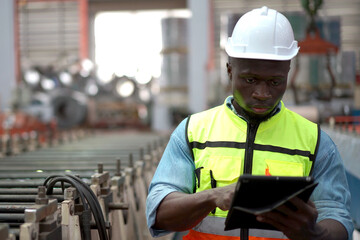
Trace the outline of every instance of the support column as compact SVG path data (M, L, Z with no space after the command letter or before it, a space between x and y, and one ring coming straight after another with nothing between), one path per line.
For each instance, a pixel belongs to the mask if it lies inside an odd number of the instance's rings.
M209 16L209 0L187 0L188 7L192 14L191 18L189 19L188 36L188 68L189 74L188 80L189 106L189 111L192 113L198 112L207 109L207 92L209 91L207 81L208 74L207 73L208 48L209 36L208 20Z
M0 53L1 51L0 58L0 112L9 107L11 95L11 90L15 87L16 77L15 45L14 30L14 12L15 0L0 0L0 5Z

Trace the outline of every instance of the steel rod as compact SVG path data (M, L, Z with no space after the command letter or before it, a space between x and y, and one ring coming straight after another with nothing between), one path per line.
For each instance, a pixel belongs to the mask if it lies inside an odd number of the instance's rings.
M0 188L36 188L39 186L43 185L43 182L45 181L39 181L27 180L26 182L22 181L0 181ZM90 184L90 180L86 179L83 179L83 181L89 184ZM56 183L55 186L56 187L58 188L62 186L61 185L60 183ZM66 187L70 186L70 185L66 183L65 186ZM51 175L50 173L49 177ZM60 173L63 174L65 173Z
M0 213L0 222L13 223L19 223L24 222L24 218L25 214L17 213L8 214L4 213Z
M18 173L18 171L13 172L15 173L9 172L5 175L6 174L2 174L0 177L0 182L2 178L3 179L12 179L14 180L19 179L23 179L25 178L33 180L41 179L45 180L48 176L56 174L66 174L79 175L81 179L82 178L86 178L90 179L91 177L94 173L94 171L88 172L90 171L67 171L59 172L61 171L55 172L37 172L33 173L29 172L25 174L26 173Z
M0 195L0 202L31 202L35 203L35 198L38 196L36 195ZM60 202L64 200L64 197L59 195L49 195L47 196L48 198L57 199L59 203Z
M25 209L28 208L34 204L17 204L19 205L11 204L12 205L6 204L1 204L0 202L0 213L24 213Z
M29 194L30 195L34 195L38 193L38 189L34 188L15 188L17 189L11 188L0 188L0 194L3 195L23 195ZM63 195L62 190L60 189L54 189L53 191L53 195Z
M75 164L68 165L65 163L54 166L51 163L47 165L45 164L38 165L24 166L23 165L19 166L19 164L15 166L4 166L0 169L0 173L4 174L10 171L15 171L13 172L20 171L34 171L32 172L39 171L66 171L71 169L73 171L81 170L84 171L91 171L91 169L94 173L96 171L98 162L102 162L100 161L92 163L87 163L75 165ZM112 162L107 164L104 166L104 170L114 170L115 172L116 167L116 163L114 159ZM127 161L125 161L121 163L124 166L129 166L130 163ZM79 165L83 165L84 166L79 166Z

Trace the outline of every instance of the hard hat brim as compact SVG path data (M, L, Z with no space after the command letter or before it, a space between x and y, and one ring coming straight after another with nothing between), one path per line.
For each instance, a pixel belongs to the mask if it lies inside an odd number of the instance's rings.
M300 48L298 47L292 54L286 55L271 54L261 53L242 53L236 52L231 49L231 47L226 46L225 50L229 57L237 58L254 59L265 60L284 61L290 60L296 56Z

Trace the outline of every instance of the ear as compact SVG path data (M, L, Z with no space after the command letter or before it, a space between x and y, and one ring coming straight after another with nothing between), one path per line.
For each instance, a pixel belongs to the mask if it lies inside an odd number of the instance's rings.
M289 60L289 73L291 69L291 64L292 60ZM299 60L298 59L295 63L295 64L299 64Z
M226 65L227 69L227 73L229 77L230 81L232 81L232 68L231 63L227 62Z

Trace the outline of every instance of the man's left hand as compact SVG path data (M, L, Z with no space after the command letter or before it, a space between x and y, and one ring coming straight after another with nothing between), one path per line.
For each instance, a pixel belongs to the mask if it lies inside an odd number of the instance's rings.
M257 220L261 222L267 223L272 225L285 234L289 239L296 240L303 240L322 239L322 236L326 235L326 230L318 224L316 222L318 215L317 210L313 202L309 200L307 203L297 197L296 197L288 201L293 205L284 204L278 207L276 210L262 214L257 216Z

